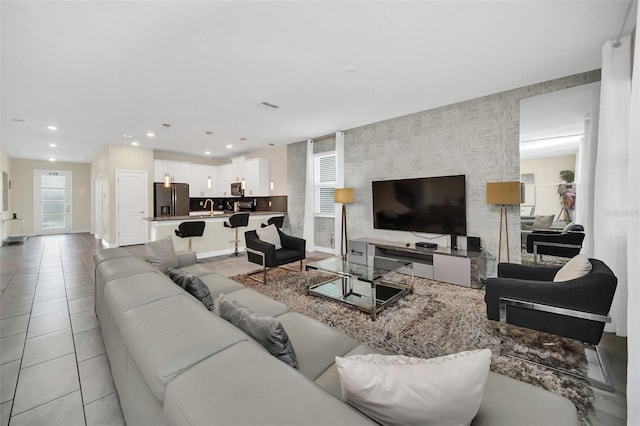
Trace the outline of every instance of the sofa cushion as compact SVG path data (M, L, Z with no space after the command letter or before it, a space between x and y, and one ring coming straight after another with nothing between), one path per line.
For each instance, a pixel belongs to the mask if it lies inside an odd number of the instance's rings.
M245 335L227 322L203 309L194 309L194 304L186 294L172 296L142 305L122 313L121 330L123 339L133 360L145 379L152 393L158 400L162 401L166 385L175 377L204 359L236 343L247 339Z
M227 294L245 288L243 285L219 274L210 272L209 274L199 275L202 280L208 287L214 300L222 294ZM187 268L185 270L189 271L191 269Z
M242 288L232 292L226 293L225 296L236 301L241 305L245 306L255 313L273 317L277 317L282 314L289 311L288 307L282 303L274 300L254 290L245 288ZM219 307L220 297L214 300L215 307L214 312L219 315Z
M491 360L491 351L486 349L476 351L466 352L429 359L423 359L398 355L357 355L345 358L335 357L341 383L344 399L369 416L385 425L469 425L480 407Z
M220 317L228 321L242 330L259 343L274 356L292 367L297 369L298 365L294 349L285 330L279 321L272 317L257 314L232 299L223 295L220 296L219 307Z
M576 408L572 402L558 394L550 392L544 389L497 373L489 372L485 388L483 400L478 412L471 423L472 426L529 426L552 425L575 426L580 425Z
M177 268L179 265L178 258L175 251L172 238L169 236L166 238L154 241L147 242L145 246L149 255L149 262L153 265L159 268L162 272L166 273L169 268Z
M261 241L274 245L276 250L280 250L282 247L280 236L277 227L272 224L262 228L257 228L256 233Z
M104 297L112 317L118 326L120 326L122 313L139 306L168 297L184 294L184 293L162 274L155 269L153 272L146 272L112 280L105 285L104 293Z
M336 356L342 356L357 347L358 343L352 338L325 324L296 312L286 312L278 318L287 332L296 351L298 362L298 370L310 380L314 380L333 364Z
M213 310L214 306L213 300L209 289L197 275L191 274L179 269L170 268L167 272L167 275L178 285L198 300L209 310Z
M323 426L332 425L373 425L372 421L312 383L293 369L288 367L250 342L240 342L199 363L169 383L164 400L164 410L167 425L204 425L213 426L244 425L278 426L289 425Z
M554 277L553 282L560 282L569 281L586 275L592 270L592 265L587 256L582 254L579 254L570 260L558 271Z

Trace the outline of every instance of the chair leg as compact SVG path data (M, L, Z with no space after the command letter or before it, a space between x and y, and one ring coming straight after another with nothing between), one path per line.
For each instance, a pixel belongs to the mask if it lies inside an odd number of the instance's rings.
M266 284L267 282L267 269L265 266L263 269L263 282L261 283Z
M303 271L303 261L301 258L299 266L300 273L301 272Z

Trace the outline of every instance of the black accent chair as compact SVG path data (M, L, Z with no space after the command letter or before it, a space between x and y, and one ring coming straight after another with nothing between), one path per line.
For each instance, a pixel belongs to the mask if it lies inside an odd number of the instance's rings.
M238 249L238 241L239 243L238 234L238 228L248 226L249 220L249 213L237 213L231 216L230 216L228 221L223 223L224 227L235 229L235 239L229 242L234 242L235 246L232 256L238 256L240 253Z
M283 226L284 220L284 216L275 216L268 219L267 224L262 223L261 226L263 228L272 224L274 224L280 230Z
M206 223L203 221L193 221L191 222L183 222L179 224L178 229L174 231L177 237L184 238L189 238L189 250L191 250L191 237L201 237L204 231Z
M585 237L584 228L580 225L576 225L574 230L565 232L545 230L535 230L531 233L527 235L526 244L527 253L534 253L534 262L537 263L538 256L547 255L569 258L576 256L580 251Z
M304 239L284 234L280 229L277 229L280 237L282 248L277 250L274 245L260 240L255 230L246 231L245 236L246 248L249 261L263 266L263 277L262 281L250 276L249 277L264 284L267 282L267 269L298 261L300 262L300 271L302 271L303 261L306 257L306 242Z
M582 277L568 281L555 283L551 282L560 268L556 266L539 266L502 263L498 265L498 278L487 278L485 299L488 319L497 321L501 321L501 298L525 302L520 304L502 301L504 312L504 321L510 324L537 330L581 341L596 346L601 338L617 285L617 278L606 264L596 259L588 259L592 265L591 272Z

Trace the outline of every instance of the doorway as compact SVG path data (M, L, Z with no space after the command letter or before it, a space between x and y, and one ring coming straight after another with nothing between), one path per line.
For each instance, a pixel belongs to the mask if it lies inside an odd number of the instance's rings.
M69 233L72 228L72 171L34 170L33 190L34 198L34 232L38 235Z
M148 241L148 231L149 223L143 218L147 216L148 200L148 179L146 171L136 171L116 170L116 193L117 207L116 224L118 245L121 246L143 244Z

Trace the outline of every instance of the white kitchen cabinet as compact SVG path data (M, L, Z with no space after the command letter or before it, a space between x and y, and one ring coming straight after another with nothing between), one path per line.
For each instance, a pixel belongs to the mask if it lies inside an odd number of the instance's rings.
M215 185L215 196L222 197L230 197L231 183L235 181L234 173L232 164L225 164L227 165L217 166L217 181Z
M202 198L204 197L209 198L215 196L216 192L217 170L217 166L213 166L191 163L189 169L189 189L190 197ZM208 179L211 178L211 188L208 187Z
M244 193L246 197L255 196L269 196L269 170L268 159L264 158L253 158L251 159L246 159L244 163L244 169L245 189Z
M169 175L172 183L187 183L189 180L189 171L190 163L184 162L164 160L154 160L154 182L164 182L165 176L167 174Z

